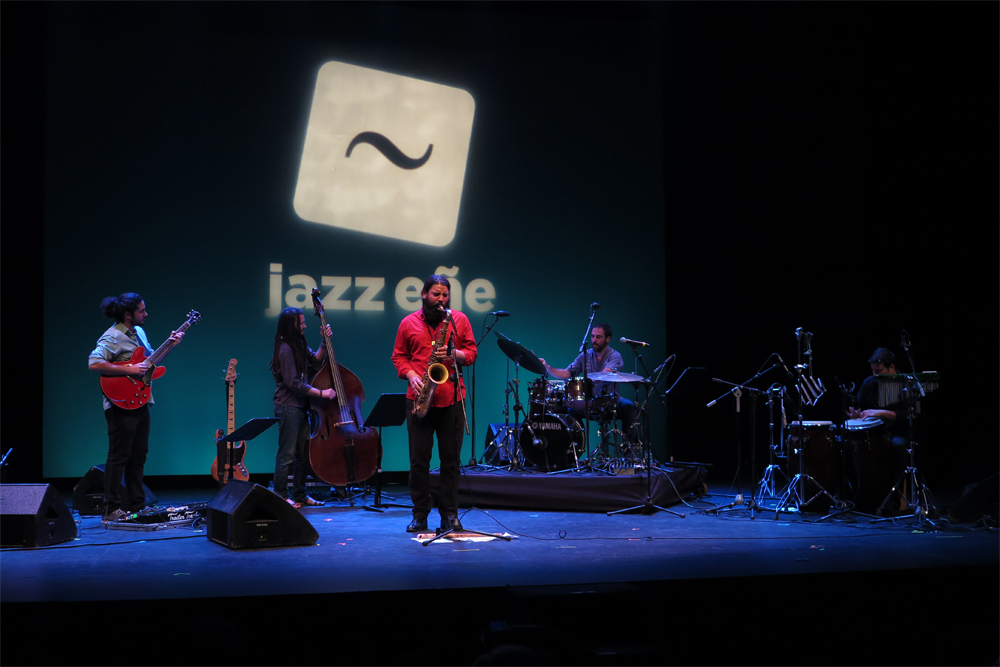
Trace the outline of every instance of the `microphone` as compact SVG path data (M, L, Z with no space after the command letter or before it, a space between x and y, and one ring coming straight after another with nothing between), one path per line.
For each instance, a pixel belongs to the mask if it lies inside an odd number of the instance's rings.
M601 308L601 304L596 302L595 302L591 304L591 309L594 310Z
M534 431L527 421L524 425L531 435L533 439L533 445L543 450L546 448L547 444L543 445L542 441L538 438Z
M908 349L910 345L910 341L908 332L904 328L901 333L901 345L905 348L903 349Z
M650 344L640 341L632 340L624 337L620 337L620 342L636 346L648 347Z
M506 311L498 310L500 311L494 311L488 314L495 316L499 318L502 317L506 317L510 316L510 313Z
M778 353L775 353L775 355L780 363L781 363L786 373L788 379L793 382L795 381L795 375L789 371L786 364Z
M664 360L665 361L652 372L654 376L659 374L671 359L675 358L676 354L671 354L668 358Z

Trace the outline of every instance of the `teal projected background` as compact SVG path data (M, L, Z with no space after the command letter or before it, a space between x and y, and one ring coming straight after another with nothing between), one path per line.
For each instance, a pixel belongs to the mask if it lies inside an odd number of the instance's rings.
M53 35L48 44L44 288L47 317L58 317L59 326L45 326L44 476L77 477L106 457L107 440L97 376L86 369L86 357L110 322L97 309L102 298L129 290L141 293L149 311L145 329L155 347L195 308L204 316L166 360L167 374L154 384L153 427L146 475L207 475L214 456L213 431L226 425L225 368L237 358L236 423L272 415L273 382L268 368L278 308L293 304L306 310L310 346L319 346L319 327L307 295L312 286L346 288L324 300L338 360L357 374L366 387L365 417L382 393L406 391L389 359L398 323L415 305L403 291L435 271L453 276L453 306L467 313L478 337L492 309L512 312L494 328L559 366L569 365L585 333L591 301L603 303L596 320L610 322L615 335L650 341L645 365L651 370L666 357L661 102L658 44L644 41L639 25L626 50L613 41L598 52L589 40L554 52L544 40L545 20L522 25L502 16L487 22L463 12L395 7L401 21L446 26L463 37L418 43L377 30L378 7L343 6L343 21L319 35L306 3L275 27L265 20L249 28L224 22L225 6L179 3L144 7L149 21L94 21L95 6L60 5L52 11ZM468 90L475 102L475 115L456 235L450 244L438 248L314 224L296 216L292 203L317 71L331 59ZM482 345L476 368L476 455L480 457L489 423L501 422L509 365L492 332ZM246 464L252 474L273 471L277 429L273 428L249 443ZM405 426L383 430L384 470L408 469ZM651 406L654 443L663 443L663 409ZM539 376L521 370L521 401L527 403L527 383ZM631 372L634 357L628 347L614 342ZM472 455L472 439L465 437L463 462Z

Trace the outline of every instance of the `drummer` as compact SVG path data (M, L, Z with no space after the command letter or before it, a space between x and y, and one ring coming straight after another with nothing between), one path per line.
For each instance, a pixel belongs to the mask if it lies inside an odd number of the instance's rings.
M594 373L619 371L625 365L621 354L608 345L612 335L612 328L606 323L601 323L594 326L591 331L591 348L580 354L567 368L561 369L550 366L543 358L538 359L545 367L547 373L556 378L565 380L575 376L582 375L585 363L588 376ZM634 442L638 441L632 430L636 421L637 411L636 405L632 401L617 395L617 414L622 421L623 432L627 435L627 441ZM593 396L600 396L605 389L603 382L595 382ZM606 388L609 393L616 388L610 386Z

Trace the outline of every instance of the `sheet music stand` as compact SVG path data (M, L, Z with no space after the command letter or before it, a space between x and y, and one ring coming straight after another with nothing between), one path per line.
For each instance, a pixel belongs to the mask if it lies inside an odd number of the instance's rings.
M384 393L379 398L365 422L365 427L374 427L378 429L380 442L382 426L399 426L406 422L406 393ZM387 503L383 504L381 500L382 496L381 489L381 453L380 451L375 483L375 500L372 507L365 505L364 509L381 512L381 507L396 507L412 509L412 506ZM388 496L392 500L396 499Z
M263 432L279 421L279 418L255 418L250 420L242 426L235 430L230 434L216 441L218 442L226 442L249 441L254 439Z

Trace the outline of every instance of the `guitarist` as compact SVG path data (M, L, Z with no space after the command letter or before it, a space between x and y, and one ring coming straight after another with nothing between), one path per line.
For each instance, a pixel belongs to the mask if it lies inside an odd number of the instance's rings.
M145 505L143 482L144 464L147 456L150 427L149 404L153 403L151 395L148 404L134 410L126 410L114 405L104 396L104 412L108 427L109 446L104 478L105 511L103 522L118 521L132 511L140 511ZM127 361L139 346L144 347L148 355L153 351L141 326L148 315L143 298L137 293L128 292L119 296L105 298L99 306L105 315L115 320L115 324L103 333L89 357L89 369L102 375L142 375L150 368L147 361L132 365L115 365L114 362ZM184 333L172 331L169 338L171 344L167 353L182 340ZM123 474L125 478L124 495L121 485Z

